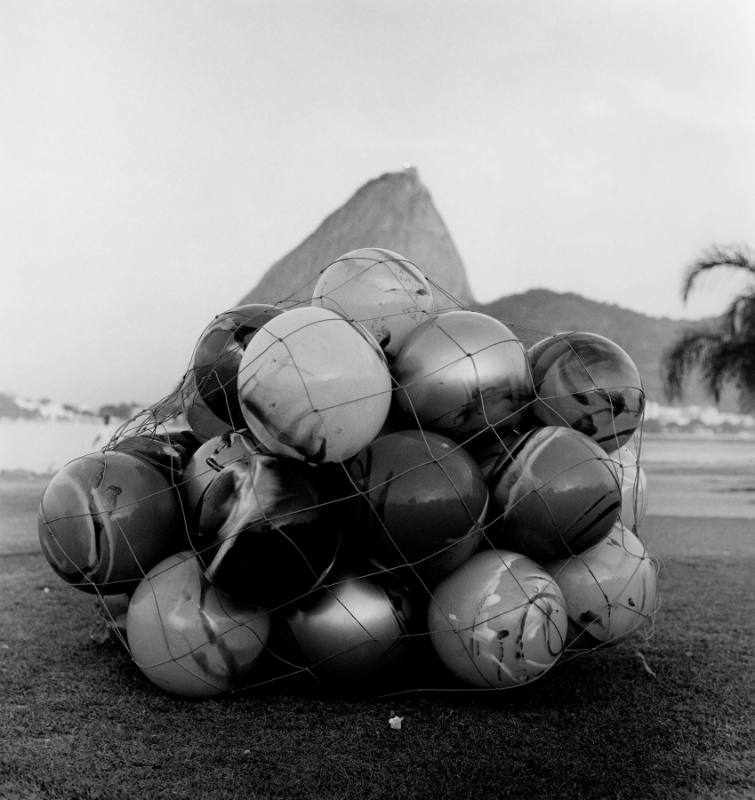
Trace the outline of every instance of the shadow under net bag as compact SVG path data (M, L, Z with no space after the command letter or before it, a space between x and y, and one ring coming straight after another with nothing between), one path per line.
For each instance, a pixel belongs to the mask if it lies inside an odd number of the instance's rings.
M628 354L608 338L588 332L538 332L464 308L407 258L389 250L364 247L325 265L311 290L311 301L241 306L223 311L200 333L177 390L124 424L104 448L68 463L50 480L39 507L39 534L42 550L54 572L75 589L93 594L106 634L118 638L138 669L159 691L198 698L304 680L331 691L365 695L418 690L496 691L530 684L565 660L649 632L657 610L657 564L641 541L648 483L640 459L644 397L640 375Z

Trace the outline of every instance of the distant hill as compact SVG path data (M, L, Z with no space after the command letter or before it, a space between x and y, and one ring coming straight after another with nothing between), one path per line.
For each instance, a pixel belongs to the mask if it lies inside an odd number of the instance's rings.
M635 362L640 372L648 398L660 402L664 402L660 368L663 353L683 331L691 327L706 324L707 320L683 321L649 316L612 304L591 300L574 293L559 293L544 289L534 289L521 294L505 296L487 304L475 304L474 308L502 321L528 346L548 334L573 330L589 331L608 337L625 349ZM685 391L684 404L710 404L711 400L691 381ZM727 411L736 409L734 398L728 395L724 398Z
M591 300L576 294L534 289L521 294L505 296L485 305L475 302L464 265L451 236L415 168L388 173L366 183L342 206L332 213L299 245L268 269L260 281L240 302L260 302L275 303L308 301L321 270L341 255L355 248L374 246L395 250L416 263L442 291L436 292L436 307L449 308L448 295L463 305L483 312L507 323L527 346L548 334L569 330L591 331L611 338L627 351L640 369L648 399L664 403L660 367L663 353L687 327L705 324L705 320L691 322L652 317L615 305ZM711 403L694 381L689 381L683 400L686 405ZM721 410L736 411L737 405L733 392L725 395Z

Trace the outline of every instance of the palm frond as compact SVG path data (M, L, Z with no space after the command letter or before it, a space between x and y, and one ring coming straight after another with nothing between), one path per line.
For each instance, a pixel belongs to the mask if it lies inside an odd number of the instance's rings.
M750 341L755 348L755 286L753 288L734 298L722 315L720 320L722 330L732 337L738 337Z
M696 282L701 275L713 269L724 267L728 267L745 270L755 278L755 257L749 248L735 245L733 246L713 245L701 254L687 269L684 276L682 286L682 299L686 302Z
M715 352L720 343L722 335L719 331L712 329L688 329L682 333L678 340L662 356L661 371L665 394L668 400L681 399L685 380L695 368L699 367L710 361L710 354Z
M742 357L740 343L731 341L728 337L724 337L706 353L700 364L702 383L708 394L718 403L725 384L731 381L739 381L741 373Z

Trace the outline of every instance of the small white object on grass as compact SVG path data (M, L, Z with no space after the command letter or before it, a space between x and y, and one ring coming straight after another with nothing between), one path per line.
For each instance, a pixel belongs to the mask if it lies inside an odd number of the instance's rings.
M402 724L404 718L402 716L394 715L389 719L389 724L392 729L397 730L401 730Z

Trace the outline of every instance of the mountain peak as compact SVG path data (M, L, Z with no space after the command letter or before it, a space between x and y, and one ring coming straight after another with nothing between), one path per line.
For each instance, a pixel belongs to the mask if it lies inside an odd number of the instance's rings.
M473 300L465 268L449 232L415 166L409 164L399 171L386 173L369 181L359 188L346 203L327 216L317 229L295 248L270 267L254 289L243 298L240 303L294 303L310 299L316 282L322 270L346 252L365 247L379 247L395 251L416 264L431 282L438 307L460 304L468 306Z

